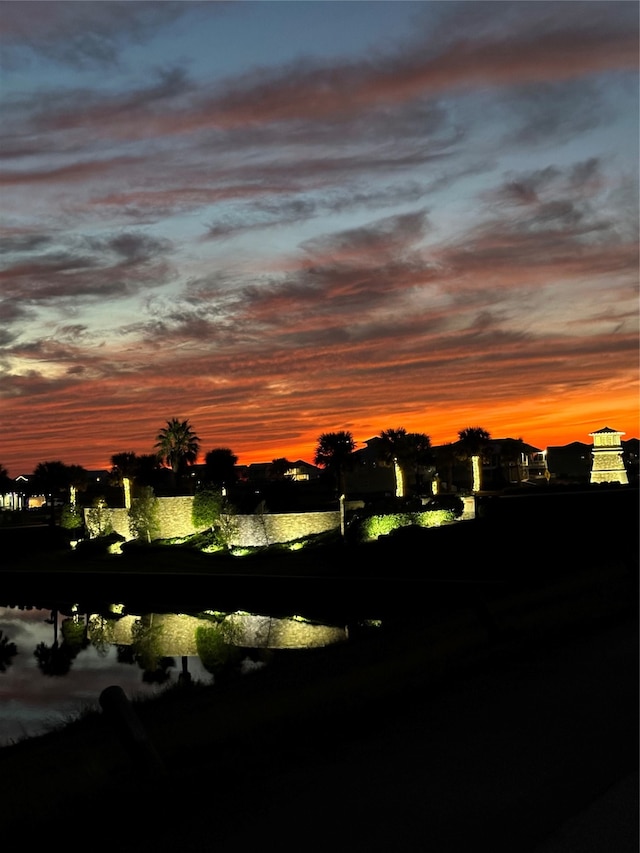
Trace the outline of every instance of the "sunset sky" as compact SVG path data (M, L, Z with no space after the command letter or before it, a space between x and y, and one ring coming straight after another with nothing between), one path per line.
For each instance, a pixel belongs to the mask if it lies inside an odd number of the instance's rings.
M32 471L41 460L108 468L115 452L151 453L158 431L171 418L188 419L201 440L201 456L214 447L230 447L242 465L282 457L312 461L319 433L350 429L358 445L387 428L426 432L434 445L456 440L459 429L479 425L496 437L519 437L538 447L590 440L589 433L606 426L639 437L638 275L638 4L634 2L124 2L0 2L1 141L0 462L12 476Z

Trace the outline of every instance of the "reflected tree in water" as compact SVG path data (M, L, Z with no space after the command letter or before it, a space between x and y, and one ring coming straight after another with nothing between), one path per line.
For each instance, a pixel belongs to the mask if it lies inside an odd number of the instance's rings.
M136 663L135 653L132 645L116 644L116 656L117 662L128 665L132 665Z
M164 656L155 659L153 668L150 668L148 664L139 659L138 664L143 669L142 682L149 684L165 684L171 677L171 668L175 667L176 663L175 658Z
M44 643L39 643L34 652L38 667L43 675L54 677L55 676L64 676L70 671L72 662L75 657L73 650L63 643L59 644L56 642L50 646Z
M143 671L143 682L148 683L165 683L170 677L169 669L175 665L175 659L161 654L161 642L163 635L163 629L161 624L154 620L154 614L147 614L134 624L132 629L133 649L136 662Z
M12 642L0 631L0 673L6 672L8 667L12 664L13 658L17 653L17 646Z
M91 643L95 648L101 657L106 657L114 640L115 620L104 616L101 614L95 614L89 620L88 631L91 638Z
M44 620L45 624L50 624L53 626L54 638L54 645L58 645L58 611L59 610L55 609L51 611L49 618Z
M230 670L239 664L242 657L242 650L234 643L236 631L227 623L220 623L205 627L201 626L196 629L196 644L198 655L205 669L218 678L224 673L228 674Z
M74 615L75 616L64 619L61 626L61 631L64 643L77 654L87 648L90 644L88 637L88 630L86 622Z
M47 624L52 624L54 636L53 644L49 647L45 642L37 644L34 654L39 668L43 675L52 676L64 676L70 671L72 663L80 650L77 646L71 645L64 640L60 644L58 640L58 609L53 609L49 618L44 620Z
M192 682L192 677L189 671L188 666L188 656L181 656L181 671L178 677L178 682L183 686L189 686Z

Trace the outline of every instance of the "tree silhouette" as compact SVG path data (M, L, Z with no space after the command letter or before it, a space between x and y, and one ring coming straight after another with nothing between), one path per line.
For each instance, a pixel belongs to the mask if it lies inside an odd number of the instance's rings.
M267 478L274 481L282 481L288 479L292 476L288 473L294 465L285 457L278 457L280 458L273 459L267 470Z
M0 463L0 494L6 494L15 489L14 481L10 477L6 468Z
M356 445L351 432L347 431L323 433L319 436L314 458L314 463L332 473L335 478L336 484L340 494L345 494L345 474L353 465L352 455Z
M228 488L236 482L237 476L235 467L238 460L237 456L228 448L220 447L210 450L205 457L205 466L204 477L209 484L222 488Z
M460 456L457 446L450 442L439 447L437 453L438 467L442 466L446 471L446 481L447 491L452 492L454 489L453 481L455 464L459 460Z
M51 511L50 522L55 525L55 502L59 501L69 503L69 495L71 486L79 490L86 488L88 475L85 469L76 465L69 466L58 460L38 463L33 473L33 488L39 490L47 496Z
M59 644L57 639L49 646L43 642L38 644L34 652L38 667L44 676L54 677L64 676L70 671L72 663L76 655L76 651L71 648L65 643Z
M422 484L421 474L424 469L433 464L433 457L430 438L426 433L410 432L405 435L401 449L401 466L407 471L411 470L413 472L416 491L420 491Z

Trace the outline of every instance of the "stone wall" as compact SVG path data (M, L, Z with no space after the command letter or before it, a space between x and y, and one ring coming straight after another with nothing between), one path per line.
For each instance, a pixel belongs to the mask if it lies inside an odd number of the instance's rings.
M317 512L243 515L235 516L233 520L237 527L236 533L232 538L231 544L240 547L262 546L291 541L311 535L327 532L339 528L340 524L340 513L336 511Z
M192 520L192 514L193 496L179 496L177 497L165 497L157 499L159 526L159 538L171 538L191 535L199 531L194 526Z
M238 547L252 547L292 541L299 538L338 529L340 525L340 512L336 511L294 513L239 515L232 517L237 531L231 537L230 545ZM163 539L183 537L199 532L193 525L191 514L193 497L189 496L157 498L160 529L159 538ZM120 508L112 508L104 511L109 514L113 530L129 541L133 538L130 531L127 510ZM85 510L85 523L87 520L87 510Z

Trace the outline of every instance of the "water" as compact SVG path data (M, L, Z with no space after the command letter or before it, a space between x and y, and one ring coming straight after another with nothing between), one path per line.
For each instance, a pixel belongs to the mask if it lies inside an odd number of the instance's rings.
M264 665L264 650L276 648L301 648L325 645L346 640L346 632L339 628L306 623L296 619L275 619L242 613L226 615L208 611L197 617L183 614L128 614L123 607L113 607L110 613L93 614L22 607L0 607L0 747L41 734L81 714L85 710L98 710L100 693L108 686L118 684L130 699L151 697L185 679L204 684L214 684L216 675L227 666L247 674Z

